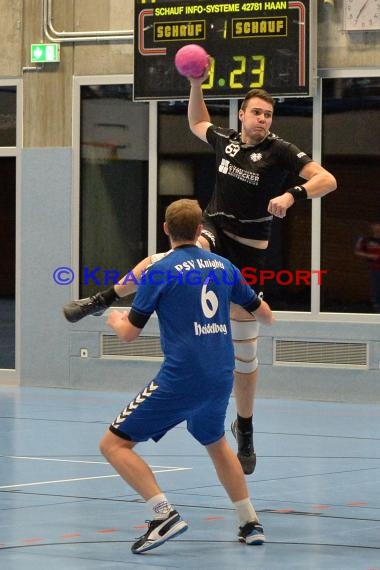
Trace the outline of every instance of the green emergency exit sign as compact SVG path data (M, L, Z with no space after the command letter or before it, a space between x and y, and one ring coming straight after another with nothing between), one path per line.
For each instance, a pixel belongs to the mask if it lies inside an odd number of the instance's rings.
M60 44L54 43L48 44L31 44L31 62L35 63L60 62Z

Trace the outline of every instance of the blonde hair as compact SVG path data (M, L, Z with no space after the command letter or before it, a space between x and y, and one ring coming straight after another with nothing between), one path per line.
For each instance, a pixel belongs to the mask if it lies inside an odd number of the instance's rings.
M181 199L174 202L167 207L165 214L165 221L171 238L175 241L183 241L194 240L198 226L202 223L202 211L197 200Z

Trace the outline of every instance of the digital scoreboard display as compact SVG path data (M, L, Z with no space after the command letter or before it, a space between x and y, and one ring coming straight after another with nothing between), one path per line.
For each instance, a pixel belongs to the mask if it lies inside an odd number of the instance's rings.
M264 88L274 96L283 97L311 96L312 92L313 56L315 50L312 39L312 0L262 1L258 2L193 0L135 0L134 53L134 100L175 100L186 99L189 94L189 82L176 71L174 64L175 53L186 44L200 44L212 58L209 77L203 84L204 98L242 98L250 88Z

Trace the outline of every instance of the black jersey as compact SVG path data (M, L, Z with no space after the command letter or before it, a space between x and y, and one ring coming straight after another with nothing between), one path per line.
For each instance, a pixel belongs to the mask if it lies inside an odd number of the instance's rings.
M239 236L253 239L264 240L269 239L273 216L269 214L267 209L270 199L283 193L285 181L289 174L298 175L304 166L313 160L294 145L271 133L261 142L255 145L250 145L242 143L239 132L230 129L218 127L211 125L207 131L207 141L215 149L217 174L216 185L210 201L205 211L205 218L210 217L216 225Z

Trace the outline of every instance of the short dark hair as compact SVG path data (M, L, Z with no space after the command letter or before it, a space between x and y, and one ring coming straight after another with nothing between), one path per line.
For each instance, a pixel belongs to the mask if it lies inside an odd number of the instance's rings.
M198 226L202 223L202 211L197 200L185 199L180 199L170 204L167 208L165 214L165 219L170 237L175 241L190 240L194 240Z
M244 112L247 107L249 100L255 97L259 98L263 100L272 105L273 109L275 105L275 101L274 99L268 92L263 89L259 89L255 88L248 91L240 107Z

